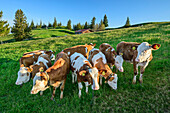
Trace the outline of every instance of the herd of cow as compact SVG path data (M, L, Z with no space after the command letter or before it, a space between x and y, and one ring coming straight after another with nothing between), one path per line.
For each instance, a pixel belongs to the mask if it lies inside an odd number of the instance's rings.
M156 50L160 48L160 44L154 44L152 45L147 42L138 43L134 42L121 42L117 45L116 52L113 47L106 43L100 45L99 49L94 48L96 44L91 44L93 43L83 45L79 45L69 48L63 50L55 56L53 51L39 50L34 51L25 53L23 55L20 59L20 69L18 72L18 77L15 85L21 85L27 82L31 79L33 79L33 87L30 94L37 94L40 90L40 95L42 95L44 90L45 90L51 86L53 86L53 93L51 99L53 99L55 95L55 90L60 86L61 93L60 94L60 98L63 99L63 92L66 81L67 75L71 69L72 73L72 83L78 82L79 96L81 98L81 91L83 87L81 82L84 82L86 87L86 93L88 93L88 86L91 85L93 90L99 90L99 77L100 79L100 86L102 83L102 77L104 77L107 84L113 89L117 90L117 83L118 77L116 73L112 72L113 65L121 72L125 71L124 70L122 65L124 60L133 63L134 73L133 84L137 83L136 82L136 77L138 74L138 66L140 66L140 75L139 80L141 84L143 81L142 77L145 69L149 63L152 59L152 50ZM51 60L55 60L53 67L51 61Z

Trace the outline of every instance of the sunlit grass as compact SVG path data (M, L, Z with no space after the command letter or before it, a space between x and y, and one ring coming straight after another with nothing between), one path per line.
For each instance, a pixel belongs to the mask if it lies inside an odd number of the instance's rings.
M42 35L45 30L39 30L40 35L36 30L33 34L38 39L34 40L15 42L0 45L0 89L1 87L0 96L0 112L95 112L144 112L169 112L169 96L168 91L169 83L170 51L169 53L170 43L170 32L169 34L170 24L162 25L156 24L154 25L148 25L139 27L110 30L104 31L85 34L75 35L60 37L55 38L50 36L48 39L46 34ZM115 49L117 44L122 41L135 42L140 42L147 41L152 44L157 43L161 44L161 48L157 51L153 51L153 60L149 64L145 71L143 78L143 85L138 82L139 76L137 78L137 84L133 85L132 83L133 75L133 66L130 64L125 62L123 66L125 73L117 72L118 76L118 89L115 91L110 88L107 84L103 84L98 91L94 91L94 95L91 88L89 86L89 94L85 94L85 86L83 87L81 100L78 95L78 84L71 84L71 71L68 76L64 92L64 97L61 101L59 98L60 92L59 87L56 91L55 102L50 100L51 94L50 90L48 89L45 91L43 96L38 95L31 95L30 91L32 87L32 81L23 85L23 87L18 86L14 85L17 78L17 73L19 69L19 59L24 54L22 53L39 49L53 50L57 54L65 48L80 44L91 43L96 43L96 48L99 48L100 44L105 42L111 44ZM48 30L49 34L56 31L49 31ZM55 35L58 35L57 30Z

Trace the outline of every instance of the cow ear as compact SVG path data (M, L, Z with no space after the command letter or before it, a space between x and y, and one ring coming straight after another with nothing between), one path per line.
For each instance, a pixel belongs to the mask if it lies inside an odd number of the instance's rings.
M24 64L21 64L20 67L24 67Z
M85 76L87 72L86 70L83 70L79 72L80 77L81 76Z
M31 73L32 72L31 68L27 67L26 66L27 71Z
M155 50L159 49L161 45L159 44L153 44L152 47L153 50Z
M29 68L32 73L33 70L33 66L35 65L31 65Z
M95 47L96 45L96 43L92 45Z
M40 69L39 67L39 72L43 72L44 70L44 68L42 66Z

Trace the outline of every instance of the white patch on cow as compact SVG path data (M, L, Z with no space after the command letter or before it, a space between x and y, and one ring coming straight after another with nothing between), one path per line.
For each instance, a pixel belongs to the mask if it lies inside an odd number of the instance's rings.
M66 53L69 55L70 55L70 52Z
M99 89L98 78L98 69L95 67L91 69L89 69L89 72L93 80L92 90L93 89L94 90L98 90Z
M122 57L122 55L117 55L115 59L115 65L117 69L121 72L123 72L123 67L122 64L123 66L123 61L124 61Z
M43 54L46 52L43 51L39 51Z
M88 82L84 82L86 87L86 93L88 93L88 89L89 83Z
M105 50L107 51L112 47L110 47Z
M114 79L112 81L108 81L109 86L113 88L115 91L117 88L117 81L118 79L117 74L114 74Z
M75 67L75 71L79 71L81 67L85 64L87 63L84 61L89 61L81 54L76 52L70 56L71 64L73 67L74 69ZM78 55L78 57L75 61L75 59ZM74 62L74 66L73 64Z
M87 50L89 49L85 48L86 53L89 51Z
M98 62L96 61L100 58L102 58L103 63L106 64L107 63L105 55L101 52L100 53L99 49L92 49L92 52L95 50L99 51L99 53L95 54L92 59L92 61L94 65L95 66Z
M111 52L112 50L112 52L116 50L113 48L112 48Z
M36 74L33 80L33 87L31 91L31 94L36 94L40 91L43 91L47 89L49 87L44 87L47 86L43 83L46 81L42 80L41 79L40 72L36 73Z
M135 60L138 62L142 62L147 60L150 56L152 52L151 49L152 51L151 47L150 47L148 42L144 42L140 44L137 49L138 53L138 54Z
M37 63L35 64L40 65L40 62L42 62L46 67L48 70L48 64L47 66L48 60L44 59L43 57L39 56L38 59Z
M107 43L102 43L105 45L110 45Z
M26 67L20 67L20 70L18 72L18 77L15 84L18 85L20 85L29 81L30 78L30 73L28 72ZM27 72L29 75L29 76L27 76Z

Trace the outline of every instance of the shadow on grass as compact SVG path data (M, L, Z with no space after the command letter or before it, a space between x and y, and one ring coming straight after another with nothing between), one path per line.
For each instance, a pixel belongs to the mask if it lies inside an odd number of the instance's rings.
M57 31L62 32L70 34L76 34L74 33L69 31L63 30L59 30Z

